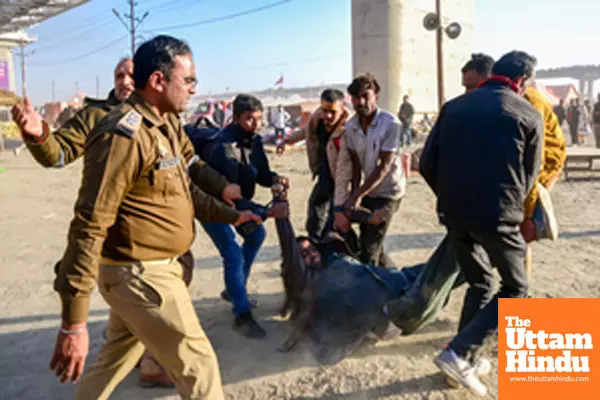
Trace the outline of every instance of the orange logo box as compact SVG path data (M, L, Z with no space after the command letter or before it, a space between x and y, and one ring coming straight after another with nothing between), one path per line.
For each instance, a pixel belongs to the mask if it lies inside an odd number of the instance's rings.
M554 400L600 400L600 298L589 299L530 298L526 299L499 299L498 339L498 400L529 400L533 399Z

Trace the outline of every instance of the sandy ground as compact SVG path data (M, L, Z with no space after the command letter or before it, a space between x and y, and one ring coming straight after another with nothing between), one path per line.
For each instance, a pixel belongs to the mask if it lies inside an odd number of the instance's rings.
M232 318L229 305L218 298L223 286L221 261L209 238L200 230L193 249L197 258L195 276L190 291L201 321L217 352L227 395L233 399L471 399L467 391L450 389L432 362L433 358L454 333L464 291L460 290L453 294L451 302L437 320L418 333L359 350L355 355L329 369L319 368L305 345L290 354L281 354L276 351L290 329L287 322L278 320L276 313L282 301L282 286L279 273L277 240L273 222L269 220L267 227L269 235L254 267L249 286L251 294L259 300L260 306L256 313L269 334L264 341L249 341L231 330ZM0 154L0 166L6 170L0 174L0 305L0 399L69 399L73 385L59 385L47 367L59 322L59 301L52 288L54 262L60 258L65 246L67 230L80 178L80 162L61 171L40 169L26 151L17 157L7 152ZM562 231L561 240L536 244L534 248L534 269L531 293L537 297L594 297L600 294L599 256L600 252L600 222L598 211L600 200L600 181L589 179L558 183L553 194ZM399 265L410 265L425 260L441 239L444 230L436 223L433 197L420 177L410 177L406 197L394 221L385 245ZM293 188L291 198L293 223L299 234L303 229L307 200L311 185L303 152L293 152L282 158L272 156L273 169L291 177ZM178 398L173 389L141 389L137 387L138 371L133 371L114 393L114 399ZM94 361L102 343L101 332L107 317L107 306L97 292L93 295L90 327L92 347L88 361ZM491 389L491 399L497 396L496 369L486 381ZM270 194L262 189L259 197L265 201Z

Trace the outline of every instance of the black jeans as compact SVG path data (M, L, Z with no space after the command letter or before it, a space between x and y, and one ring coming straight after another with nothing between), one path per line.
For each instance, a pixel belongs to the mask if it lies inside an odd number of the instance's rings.
M471 231L448 228L449 238L454 249L462 272L469 284L462 311L459 332L449 345L461 357L473 358L489 336L496 332L498 327L498 298L522 298L527 296L528 286L525 265L525 258L527 246L517 226L500 227L497 231ZM499 293L493 294L493 271L494 266L498 269L501 279L501 287Z
M306 229L309 238L318 242L327 231L331 230L333 226L333 206L334 188L333 183L326 178L319 177L313 189L309 198L307 214Z
M396 265L384 250L384 240L391 223L392 217L397 211L400 205L401 199L394 200L383 198L375 198L365 197L362 201L361 205L371 211L387 208L389 216L384 223L378 225L360 224L360 236L359 240L360 246L360 260L362 263L385 267L395 267Z

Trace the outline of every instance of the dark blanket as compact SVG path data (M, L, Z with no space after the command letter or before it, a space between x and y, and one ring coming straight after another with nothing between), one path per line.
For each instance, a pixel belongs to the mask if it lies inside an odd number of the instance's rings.
M309 333L315 356L321 364L334 364L342 360L357 348L368 334L384 320L391 321L400 329L404 335L413 333L436 317L446 304L453 289L464 282L449 241L445 237L429 260L425 263L400 269L389 269L361 264L350 257L334 254L329 256L327 265L317 278L317 297ZM388 310L383 312L384 304Z

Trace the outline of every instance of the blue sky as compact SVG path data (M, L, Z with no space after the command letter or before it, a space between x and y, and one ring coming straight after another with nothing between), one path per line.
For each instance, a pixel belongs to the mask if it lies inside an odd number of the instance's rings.
M351 74L351 0L138 0L137 14L150 13L139 28L140 41L161 33L167 33L187 40L193 49L200 83L199 93L222 92L228 87L233 91L265 88L273 85L280 73L284 74L286 87L350 81ZM27 31L38 38L37 43L26 47L28 65L27 78L28 92L36 105L52 99L52 78L55 82L55 98L65 100L72 96L77 88L92 96L96 94L96 76L99 80L99 93L102 98L112 86L112 71L116 60L130 53L130 42L127 31L110 9L116 7L122 15L129 11L125 0L94 0ZM595 49L595 38L599 37L600 29L597 19L600 14L600 2L593 0L574 0L567 2L556 0L476 0L476 51L484 51L496 57L509 50L517 48L529 51L538 57L540 67L552 67L571 64L600 64L600 54ZM269 5L275 5L257 12L215 22L182 28L164 29L170 27L218 19ZM17 67L17 83L20 78Z

